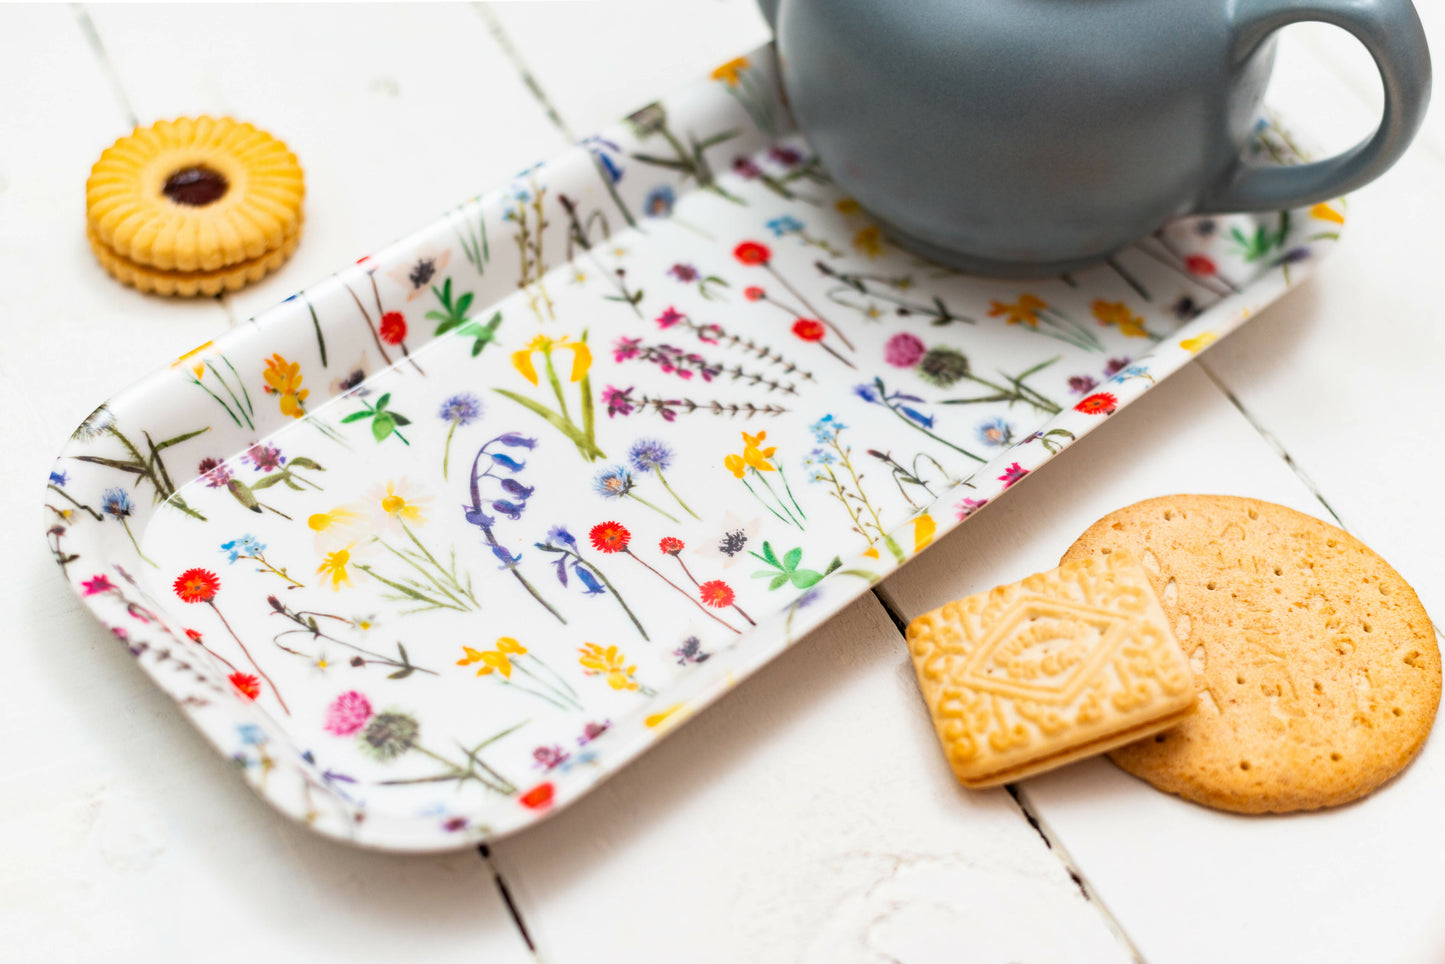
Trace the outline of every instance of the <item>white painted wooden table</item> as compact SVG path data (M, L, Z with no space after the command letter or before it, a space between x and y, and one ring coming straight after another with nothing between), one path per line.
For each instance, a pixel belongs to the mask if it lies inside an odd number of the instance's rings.
M750 0L619 0L615 2L410 7L0 7L0 406L6 441L0 465L0 603L9 621L0 670L0 958L9 961L452 961L1177 962L1445 960L1445 738L1437 734L1403 776L1360 804L1321 814L1247 820L1164 797L1096 759L1026 783L1016 794L959 790L938 753L896 623L947 600L1047 567L1096 516L1140 497L1192 489L1252 495L1336 518L1395 563L1437 616L1445 611L1438 384L1445 369L1445 122L1437 110L1414 149L1389 176L1352 198L1345 240L1313 279L1058 460L577 805L484 853L410 859L357 851L313 836L256 800L69 594L40 539L41 480L62 440L91 407L152 367L766 37ZM114 284L93 262L83 234L83 180L99 151L134 122L203 111L239 114L286 138L308 170L307 237L286 269L233 297L186 303L153 299ZM1327 147L1342 147L1373 125L1381 94L1366 56L1330 27L1286 32L1271 99ZM1445 50L1445 3L1417 0L1438 50Z

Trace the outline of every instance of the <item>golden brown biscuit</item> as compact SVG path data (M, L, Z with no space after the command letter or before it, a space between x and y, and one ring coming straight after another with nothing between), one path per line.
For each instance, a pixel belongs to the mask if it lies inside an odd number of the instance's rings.
M260 279L283 264L294 252L300 241L299 230L274 251L257 258L214 271L181 272L161 270L127 261L105 247L89 229L86 234L93 251L103 268L116 279L143 292L179 296L216 295L223 291L234 291Z
M1176 724L1193 705L1194 691L1185 657L1172 635L1145 572L1123 552L1070 564L948 604L911 622L906 635L919 683L949 763L963 786L978 788L1014 781L1112 748Z
M1433 627L1415 592L1383 559L1347 533L1307 515L1270 503L1229 496L1179 495L1148 500L1117 511L1094 523L1063 556L1066 564L1125 551L1142 562L1190 662L1200 698L1194 712L1175 729L1114 751L1110 757L1122 768L1161 789L1208 806L1240 812L1283 812L1337 805L1365 795L1399 772L1421 747L1435 717L1441 690L1441 661Z
M158 122L116 141L96 162L87 181L87 226L102 246L124 262L165 271L212 272L265 258L295 238L299 232L305 183L297 160L281 141L245 122L205 116Z

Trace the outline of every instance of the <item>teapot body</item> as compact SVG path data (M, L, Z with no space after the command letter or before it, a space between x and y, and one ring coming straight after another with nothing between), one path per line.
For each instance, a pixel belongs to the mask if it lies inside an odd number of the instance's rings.
M1275 44L1267 40L1242 57L1235 55L1228 0L779 0L775 23L784 88L794 116L838 186L857 200L903 246L965 270L1008 275L1041 275L1096 261L1193 208L1207 189L1228 178L1248 138L1272 65Z

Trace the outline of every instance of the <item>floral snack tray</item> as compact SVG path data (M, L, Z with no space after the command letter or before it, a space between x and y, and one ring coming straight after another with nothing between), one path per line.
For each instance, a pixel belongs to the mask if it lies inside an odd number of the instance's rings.
M47 487L47 536L69 584L260 795L320 832L366 846L414 851L454 849L522 827L571 801L1298 281L1339 235L1339 203L1288 212L1179 220L1096 269L1029 284L969 278L895 250L854 203L833 188L781 106L772 48L765 47L543 164L181 358L95 410L64 449ZM1279 126L1260 122L1254 158L1287 163L1299 156Z

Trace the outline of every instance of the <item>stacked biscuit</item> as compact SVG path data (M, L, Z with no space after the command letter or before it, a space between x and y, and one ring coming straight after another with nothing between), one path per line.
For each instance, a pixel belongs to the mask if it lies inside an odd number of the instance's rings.
M1088 529L1068 551L1058 569L949 604L915 620L907 631L910 651L945 754L960 782L973 788L1007 782L1105 751L1119 767L1165 791L1207 806L1244 813L1283 812L1338 805L1359 798L1385 783L1415 756L1432 726L1441 693L1441 659L1431 622L1414 591L1384 560L1344 531L1282 506L1236 497L1189 495L1153 499L1113 512Z
M87 236L93 250L103 267L118 280L147 292L168 295L212 295L256 281L285 262L298 245L302 225L303 175L296 158L281 141L250 125L229 118L201 117L162 121L117 140L97 161L87 182Z

